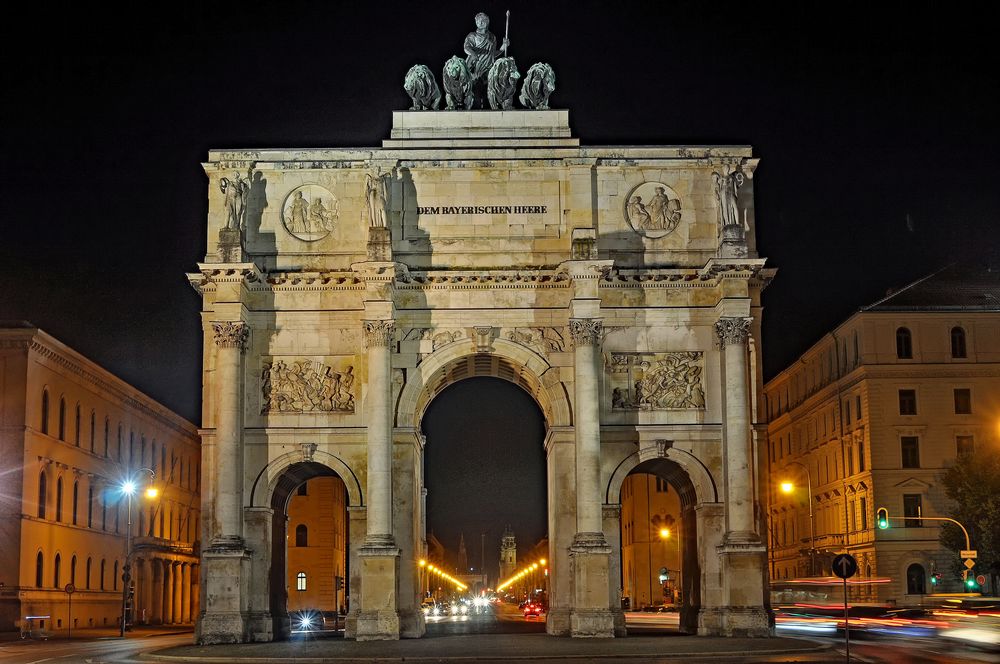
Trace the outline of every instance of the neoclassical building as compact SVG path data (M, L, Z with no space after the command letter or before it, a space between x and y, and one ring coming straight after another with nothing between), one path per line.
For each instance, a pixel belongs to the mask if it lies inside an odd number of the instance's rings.
M0 526L4 543L0 550L0 631L16 629L26 615L47 616L34 624L59 634L68 630L119 625L123 614L124 566L128 555L133 585L127 611L131 624L190 624L198 612L200 441L195 426L36 327L26 323L0 325L0 465L4 489L0 493ZM125 542L129 521L128 502L121 485L131 477L139 489L132 500L130 542ZM145 488L155 487L156 498L145 498ZM72 613L66 589L73 585Z
M760 374L760 293L772 275L756 251L752 150L743 146L583 146L570 132L567 110L469 111L394 111L391 135L380 147L211 151L204 166L208 181L208 254L189 279L201 298L204 344L202 609L197 633L201 643L271 640L287 635L287 504L299 483L336 474L347 488L349 638L390 639L423 635L418 561L426 554L424 474L422 416L436 395L453 383L479 376L500 377L534 397L546 420L550 590L549 634L623 637L620 511L622 484L631 472L651 473L669 483L679 498L685 629L702 634L763 635L770 631L758 465Z
M771 576L776 580L829 574L832 555L848 551L858 559L860 579L888 579L887 583L862 584L855 589L859 599L919 604L924 593L962 591L961 578L953 572L957 554L939 544L940 523L930 520L904 520L899 517L947 517L950 507L939 478L959 455L998 441L997 406L1000 402L1000 281L995 274L953 266L919 280L858 311L806 351L797 361L766 384L765 394L768 423L768 477ZM890 528L881 531L874 520L879 507L889 510ZM777 488L784 480L795 484L795 491L786 495ZM943 576L938 587L932 588L929 577L936 572Z

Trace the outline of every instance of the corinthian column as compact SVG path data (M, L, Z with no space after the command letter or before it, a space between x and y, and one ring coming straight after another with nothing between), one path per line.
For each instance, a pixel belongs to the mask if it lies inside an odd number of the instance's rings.
M752 318L719 318L715 326L724 355L725 377L725 426L726 496L728 519L726 540L756 540L753 516L753 485L750 453L751 437L749 414L749 386L747 344Z
M367 482L368 506L366 546L393 546L391 502L392 431L390 345L395 329L394 320L370 320L364 322L364 336L367 349L368 369L366 404L368 478Z
M600 430L598 388L599 383L598 362L603 325L600 319L570 319L569 328L574 348L575 435L576 453L575 463L577 494L577 541L583 537L589 542L605 544L602 526L602 502L600 496Z
M603 327L600 319L569 319L569 329L574 347L575 445L576 507L577 530L570 551L573 568L573 605L570 616L570 632L575 637L611 637L615 635L614 622L609 599L609 568L611 551L603 531L600 480L600 426L598 390L599 384L598 362Z
M212 322L216 347L216 428L214 465L216 478L215 489L215 514L212 548L234 548L242 546L241 507L242 503L240 470L243 466L240 449L241 431L240 405L241 357L245 349L249 334L249 326L241 321Z

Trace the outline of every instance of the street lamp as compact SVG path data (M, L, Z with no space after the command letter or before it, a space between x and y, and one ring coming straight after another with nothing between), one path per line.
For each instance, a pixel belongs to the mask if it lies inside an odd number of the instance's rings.
M120 487L122 492L127 497L127 522L125 548L125 558L122 577L123 581L122 608L120 631L120 636L124 638L129 608L128 603L131 584L131 570L130 566L132 523L132 498L138 489L138 484L133 475L125 478ZM150 485L145 492L146 498L155 498L158 494L158 490L151 484L155 477L155 473L152 469L144 467L137 470L136 473L149 473Z
M677 563L677 577L675 585L676 588L680 588L682 583L682 567L680 549L680 536L674 536L673 539L675 543ZM669 528L660 528L660 538L664 540L670 540L673 534Z
M797 461L789 461L787 465L796 465L804 470L807 478L807 489L808 495L807 499L810 528L809 573L809 576L815 576L815 527L813 507L812 489L811 472L807 466ZM786 494L790 494L794 491L795 487L794 483L787 481L782 481L779 486L782 492Z

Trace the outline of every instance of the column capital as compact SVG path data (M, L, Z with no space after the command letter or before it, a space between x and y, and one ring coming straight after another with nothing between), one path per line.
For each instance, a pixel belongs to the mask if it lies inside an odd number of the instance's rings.
M746 345L749 336L752 318L736 317L722 317L715 324L715 329L720 341L720 346L724 347L728 345Z
M213 321L212 325L214 332L214 340L217 347L224 348L236 348L241 352L245 351L249 333L249 327L244 321Z
M591 346L599 346L603 333L603 323L601 319L570 319L569 324L569 329L574 347Z
M363 325L365 344L366 347L388 347L392 341L395 330L395 321L391 320L364 320Z

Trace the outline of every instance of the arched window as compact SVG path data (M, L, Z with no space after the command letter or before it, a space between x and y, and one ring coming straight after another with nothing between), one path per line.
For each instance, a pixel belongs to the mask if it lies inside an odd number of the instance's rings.
M118 426L117 443L117 455L116 460L121 463L123 459L122 457L123 435L122 426L120 422Z
M56 508L55 519L58 523L62 521L63 490L63 483L61 477L57 479L56 494Z
M86 564L85 589L91 589L92 558L88 557Z
M119 568L118 561L116 560L113 567L113 590L118 590L118 586Z
M88 529L93 527L93 514L94 492L93 486L92 485L88 487L88 496L87 505L88 503L87 525Z
M897 358L902 359L912 359L912 336L910 330L904 327L899 327L896 332L896 348Z
M100 577L99 582L100 580L99 588L104 591L105 587L106 565L106 560L102 559L100 566Z
M81 435L81 409L79 403L77 403L75 409L75 419L74 442L76 446L80 447Z
M44 583L43 578L43 555L40 551L36 557L35 587L42 588Z
M95 454L96 436L96 413L92 410L90 418L90 452Z
M38 517L43 519L46 518L47 494L47 478L46 474L43 470L39 475L38 496Z
M49 434L49 395L47 390L43 390L41 404L41 433L45 434Z
M58 439L65 441L66 439L66 423L65 400L62 396L59 403L58 422Z
M925 571L922 565L914 563L907 568L906 578L907 582L907 594L926 594L925 583Z
M54 561L54 572L53 577L54 583L53 587L57 588L61 587L60 581L61 569L61 554L56 554Z
M296 578L297 583L296 587L297 591L305 591L307 588L307 579L305 571L299 571Z
M965 330L961 327L957 326L952 328L951 333L951 354L953 358L967 358L966 341L966 337Z
M308 547L308 530L306 525L301 524L297 526L296 525L295 536L296 547Z
M104 457L107 458L109 454L109 428L110 426L109 419L106 417L104 424Z
M77 557L77 556L73 555L71 559L70 578L69 582L75 586L76 582Z
M79 489L79 485L78 481L74 481L73 487L72 498L72 524L77 526L78 522L78 511Z

